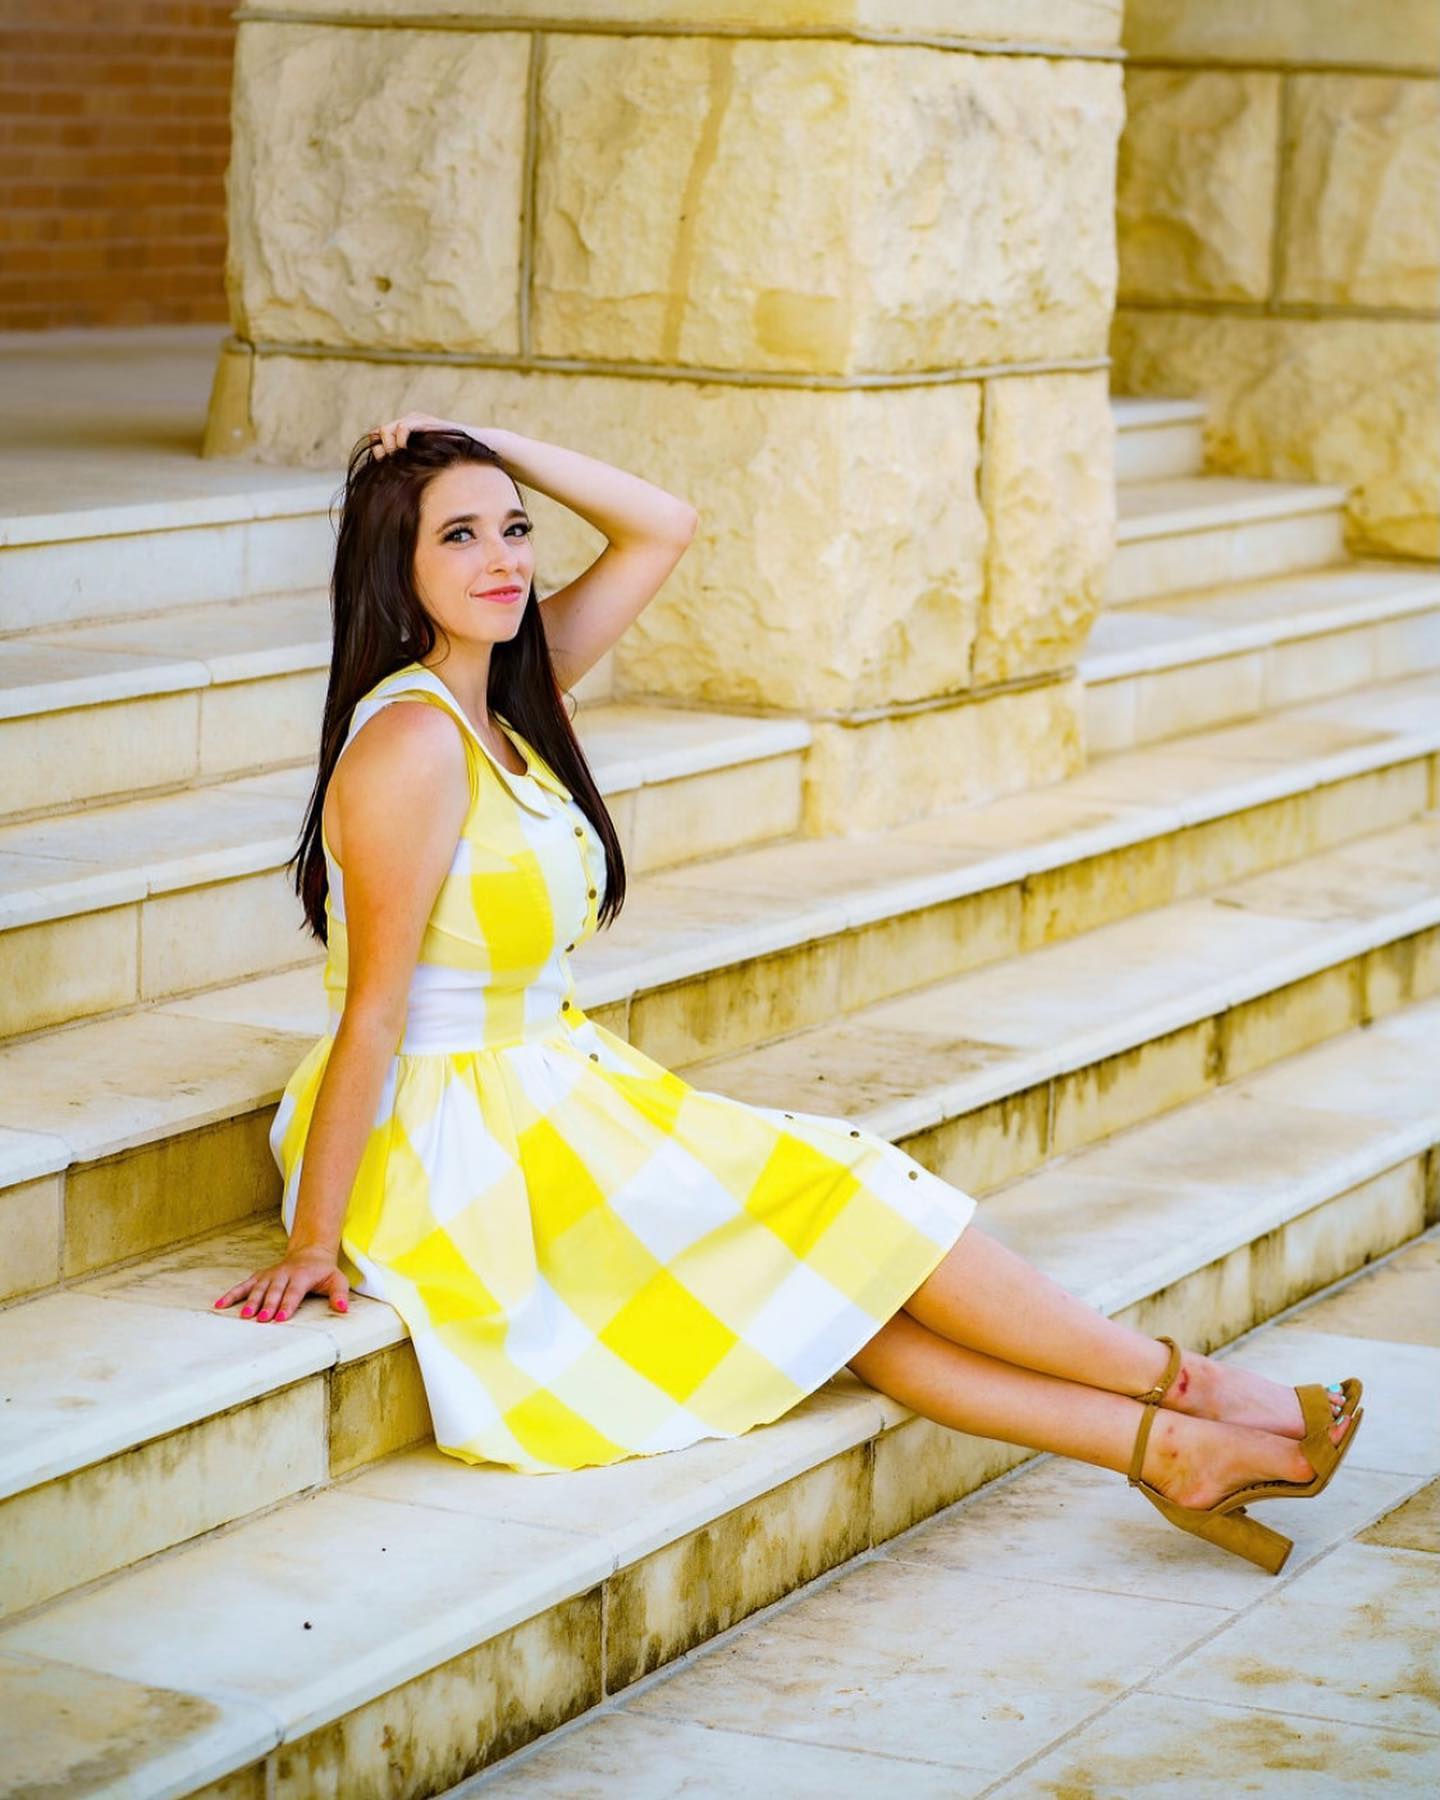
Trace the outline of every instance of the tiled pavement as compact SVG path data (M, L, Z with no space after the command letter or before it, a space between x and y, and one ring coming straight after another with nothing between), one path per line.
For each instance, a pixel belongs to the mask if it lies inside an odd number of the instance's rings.
M1255 1794L1278 1800L1440 1793L1440 1228L1243 1339L1226 1354L1289 1382L1361 1375L1367 1412L1353 1452L1321 1498L1261 1505L1256 1515L1296 1540L1285 1570L1276 1578L1173 1529L1116 1475L1047 1456L747 1620L527 1749L451 1790L447 1800L520 1795L572 1800L667 1800L730 1796L767 1800L1056 1796L1076 1800Z

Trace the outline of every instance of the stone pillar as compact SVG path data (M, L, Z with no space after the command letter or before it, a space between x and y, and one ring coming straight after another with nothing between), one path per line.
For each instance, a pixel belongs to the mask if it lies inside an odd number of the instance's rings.
M217 375L208 451L332 467L367 425L411 407L574 445L673 488L702 512L688 557L613 652L612 695L804 717L813 723L805 825L815 833L859 830L1064 777L1083 760L1077 654L1097 610L1114 532L1107 344L1114 292L1113 176L1122 105L1118 0L454 0L442 16L429 0L268 0L262 17L238 10L228 276L235 338ZM575 574L601 548L600 536L557 505L535 499L543 592Z
M1393 556L1440 557L1440 6L1425 0L1129 0L1125 18L1127 115L1118 180L1120 291L1113 340L1117 392L1201 395L1209 402L1207 447L1212 467L1233 473L1343 483L1351 488L1348 535L1352 549Z

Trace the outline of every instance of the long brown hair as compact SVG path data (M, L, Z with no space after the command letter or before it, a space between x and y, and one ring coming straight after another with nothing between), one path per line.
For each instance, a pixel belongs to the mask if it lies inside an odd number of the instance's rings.
M376 459L368 434L351 451L342 496L330 592L333 642L316 778L295 854L288 861L309 929L323 943L329 942L325 910L328 882L321 832L322 810L328 783L344 747L356 703L387 675L425 657L437 642L437 628L414 590L413 563L424 489L439 471L466 461L505 467L492 448L458 430L412 430L403 447ZM577 739L555 674L533 580L515 636L493 644L489 665L486 704L531 743L568 788L603 841L607 873L606 894L597 914L597 927L609 923L624 902L625 870L618 835Z

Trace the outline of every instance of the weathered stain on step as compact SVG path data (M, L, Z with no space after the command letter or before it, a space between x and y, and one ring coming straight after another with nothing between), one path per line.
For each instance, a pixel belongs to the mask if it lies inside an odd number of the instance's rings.
M68 1796L97 1792L140 1791L141 1772L152 1767L156 1743L164 1743L172 1752L213 1730L223 1719L222 1707L203 1697L129 1681L69 1666L6 1656L2 1669L6 1713L42 1730L31 1742L46 1746L39 1763L29 1761L23 1775L14 1770L4 1790L8 1800L61 1800Z
M1440 1478L1430 1482L1359 1535L1357 1542L1379 1544L1389 1547L1440 1554Z

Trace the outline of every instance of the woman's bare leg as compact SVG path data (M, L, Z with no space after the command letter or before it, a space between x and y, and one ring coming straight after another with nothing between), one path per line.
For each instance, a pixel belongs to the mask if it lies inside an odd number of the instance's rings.
M927 1329L902 1309L847 1364L864 1382L946 1427L1056 1453L1121 1472L1127 1471L1144 1407L1119 1393L1009 1363L959 1345ZM1250 1427L1161 1412L1152 1430L1142 1472L1145 1479L1182 1505L1206 1506L1254 1479L1307 1481L1313 1471L1294 1439ZM1331 1428L1336 1442L1351 1423L1347 1418Z
M1147 1391L1163 1375L1169 1351L1154 1338L1108 1318L985 1232L972 1220L935 1270L901 1308L923 1326L953 1342L1028 1369L1059 1376L1122 1396ZM1296 1438L1304 1435L1303 1417L1294 1389L1231 1363L1220 1363L1187 1347L1176 1382L1165 1398L1165 1409Z

